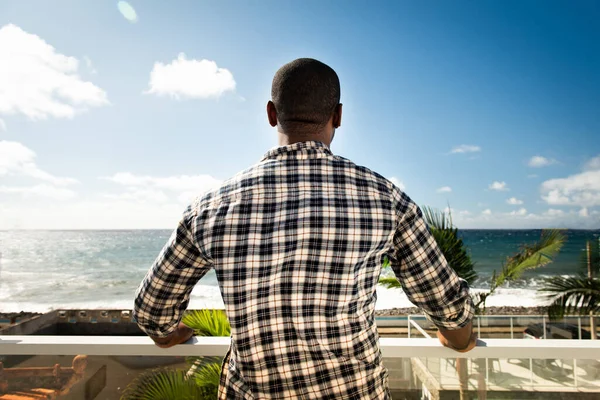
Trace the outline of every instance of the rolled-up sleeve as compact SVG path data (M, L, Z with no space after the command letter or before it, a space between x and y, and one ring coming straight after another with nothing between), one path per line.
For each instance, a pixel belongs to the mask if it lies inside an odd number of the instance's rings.
M175 331L188 304L191 291L199 280L211 269L211 263L196 244L194 240L191 228L192 213L189 207L182 219L143 280L136 292L133 314L133 318L147 335L158 337L164 337Z
M390 261L393 270L409 300L424 311L429 320L433 322L437 327L452 330L462 328L472 320L474 312L474 307L467 282L460 278L448 264L427 227L420 210L405 194L401 193L397 196L398 227L394 237L395 253Z

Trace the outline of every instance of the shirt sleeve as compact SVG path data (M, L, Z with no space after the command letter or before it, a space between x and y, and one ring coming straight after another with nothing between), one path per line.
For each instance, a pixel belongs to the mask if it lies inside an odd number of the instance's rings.
M409 300L424 311L426 317L438 327L450 330L454 330L464 327L473 319L474 307L467 282L459 277L449 265L438 247L423 218L421 210L405 194L401 193L397 195L397 208L399 223L394 239L395 253L390 261L393 270Z
M188 304L190 293L196 284L210 269L212 264L196 244L190 227L191 211L191 206L186 212L143 280L136 292L133 314L133 318L144 332L150 336L159 337L167 336L176 329Z

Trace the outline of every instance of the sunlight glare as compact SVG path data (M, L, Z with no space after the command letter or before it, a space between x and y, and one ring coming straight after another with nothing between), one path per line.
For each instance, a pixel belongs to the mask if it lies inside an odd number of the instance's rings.
M126 1L120 1L116 4L119 10L124 17L124 18L133 23L137 22L138 19L137 14L134 8Z

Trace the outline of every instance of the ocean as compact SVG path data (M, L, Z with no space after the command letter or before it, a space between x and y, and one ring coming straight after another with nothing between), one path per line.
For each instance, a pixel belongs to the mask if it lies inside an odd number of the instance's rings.
M132 308L134 291L171 233L167 230L117 231L0 231L0 312L32 311L43 312L59 308ZM543 278L552 275L571 275L582 271L581 254L587 240L599 241L600 231L571 230L566 232L568 239L559 256L548 266L524 273L522 279L498 290L496 294L488 299L487 306L529 306L544 305L544 300L537 291ZM475 263L479 278L473 286L474 290L485 289L494 270L500 270L504 260L522 245L540 238L541 230L463 230L461 234ZM190 308L223 308L214 271L202 278L192 293ZM412 306L401 290L378 288L377 310Z

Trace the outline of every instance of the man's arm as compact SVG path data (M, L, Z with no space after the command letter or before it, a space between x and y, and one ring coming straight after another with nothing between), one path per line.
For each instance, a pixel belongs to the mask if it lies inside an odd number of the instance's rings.
M192 210L188 208L178 226L171 236L137 290L133 314L133 318L144 332L150 336L158 346L166 348L185 342L191 338L194 332L180 321L183 313L187 307L190 294L197 281L202 278L211 267L211 263L196 244L191 230Z
M458 277L456 273L448 264L427 227L420 210L405 194L401 193L397 198L397 210L401 219L394 239L395 253L391 262L391 266L395 274L402 284L403 289L410 301L423 310L428 318L439 328L438 337L443 345L458 351L466 352L475 347L476 337L472 331L472 321L474 309L467 282Z

